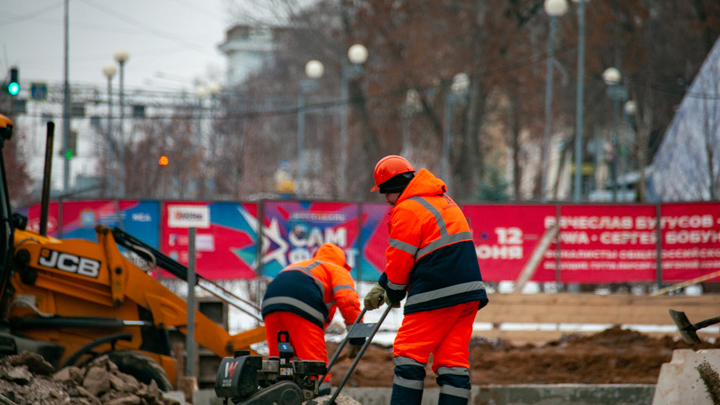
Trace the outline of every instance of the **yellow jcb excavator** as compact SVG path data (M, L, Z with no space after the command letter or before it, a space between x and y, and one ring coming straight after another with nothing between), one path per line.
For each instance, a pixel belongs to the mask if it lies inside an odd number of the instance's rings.
M98 243L78 239L60 240L47 235L47 219L54 124L50 121L47 128L47 142L39 234L26 229L27 218L11 212L5 164L0 152L2 183L0 190L0 306L0 357L25 351L38 353L57 368L69 365L79 365L99 355L107 354L120 369L146 383L153 379L163 391L171 389L176 377L176 365L171 357L168 329L174 328L186 334L187 303L121 254L119 244L186 281L188 269L117 228L113 230L100 226L96 228ZM235 350L250 350L250 344L265 341L265 331L263 326L234 335L230 334L201 313L195 311L194 340L220 357L232 356ZM260 321L259 308L199 276L197 283ZM0 151L12 135L13 121L0 114Z

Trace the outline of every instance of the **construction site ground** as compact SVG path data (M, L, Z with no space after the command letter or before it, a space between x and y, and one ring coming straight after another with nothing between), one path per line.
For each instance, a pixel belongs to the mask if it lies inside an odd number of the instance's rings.
M471 379L472 385L567 384L656 384L662 364L671 361L673 349L701 349L720 348L720 336L717 326L698 332L704 343L691 346L683 341L668 313L669 308L685 312L692 324L717 316L720 305L720 295L714 294L699 296L658 296L619 294L606 295L588 294L489 294L490 303L478 312L475 323L492 326L489 330L475 332L470 351ZM348 384L355 387L391 387L393 378L392 349L372 345L359 363ZM333 369L333 381L338 383L352 362L344 357ZM563 332L562 325L577 326L601 326L598 332ZM427 366L426 387L436 387L434 372ZM510 323L525 325L529 330L509 330L499 327ZM337 343L328 343L328 354L335 353ZM532 329L532 326L551 326L553 330ZM648 327L652 332L639 332L637 327Z
M589 335L570 334L541 345L527 344L515 346L506 340L477 337L472 340L470 347L471 383L475 385L565 384L656 384L662 363L670 362L673 350L686 348L705 349L720 348L720 342L711 340L698 345L690 345L672 336L656 337L630 330L613 327L601 332ZM348 387L391 387L393 379L392 349L371 345L347 383ZM337 385L353 362L343 354L333 370L333 384ZM431 367L432 357L426 370L425 388L437 387ZM334 353L338 345L334 343L328 343L328 353Z

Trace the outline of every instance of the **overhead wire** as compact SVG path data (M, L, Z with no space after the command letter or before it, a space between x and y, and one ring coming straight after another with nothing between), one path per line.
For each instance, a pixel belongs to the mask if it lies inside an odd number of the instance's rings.
M6 13L4 18L0 17L3 26L11 25L20 22L28 20L39 16L63 6L63 2L57 2L57 3L24 15L16 16L8 16Z
M223 117L216 116L216 118L232 119L243 118L269 117L295 114L302 111L309 111L332 108L356 103L360 100L347 98L348 99L336 99L317 103L307 104L303 108L296 107L278 108L274 109L250 111L230 114ZM546 61L547 55L541 54L531 58L527 61L511 64L499 66L496 68L486 69L478 74L480 76L491 76L499 72L516 70ZM400 96L404 96L410 88L402 87L363 97L366 100L376 100ZM197 117L193 114L173 114L169 115L155 115L144 119L162 119L171 117L192 119ZM442 86L425 86L421 87L412 87L412 89L419 91L440 90ZM574 45L560 49L555 52L556 55L576 50Z
M127 16L101 4L99 4L93 0L78 0L84 3L95 9L113 17L152 34L183 46L187 48L201 53L208 54L207 49L200 45L187 41L177 39L176 35L171 34L161 31L155 29L131 17Z
M356 103L360 99L345 98L307 104L303 107L274 108L265 110L255 110L236 112L224 115L215 115L211 118L222 120L227 119L272 117L297 114L298 112L319 110L339 107ZM501 72L508 72L531 66L538 63L544 63L549 56L545 54L540 54L527 60L485 69L477 73L476 77L489 77ZM366 101L372 101L401 96L405 95L411 88L403 87L385 91L380 93L372 94L362 97ZM195 114L165 114L146 117L144 119L163 119L172 117L182 119L201 119ZM554 51L554 57L575 51L577 47L576 43ZM720 99L720 94L710 95L706 94L685 92L686 96L709 99ZM421 87L412 87L412 89L422 92L433 90L441 90L441 86L423 86ZM637 85L643 87L648 87L672 94L679 94L676 92L668 91L658 85ZM591 76L591 80L603 80L599 77ZM572 65L571 61L566 63ZM114 119L119 117L110 117Z

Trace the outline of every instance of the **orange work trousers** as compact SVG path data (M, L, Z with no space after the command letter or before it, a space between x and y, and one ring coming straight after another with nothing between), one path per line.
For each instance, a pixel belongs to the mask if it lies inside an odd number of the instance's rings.
M478 308L478 301L473 301L444 308L405 315L394 342L394 357L408 357L420 363L427 364L430 354L433 354L432 371L437 372L438 367L458 367L469 368L469 342L471 338L473 325Z
M327 353L324 330L315 324L296 314L291 312L275 312L267 315L264 319L266 332L266 338L270 357L275 357L279 355L277 337L278 331L287 331L289 334L289 341L295 352L295 357L304 360L316 360L323 361L327 366ZM325 380L326 383L332 382L329 372Z

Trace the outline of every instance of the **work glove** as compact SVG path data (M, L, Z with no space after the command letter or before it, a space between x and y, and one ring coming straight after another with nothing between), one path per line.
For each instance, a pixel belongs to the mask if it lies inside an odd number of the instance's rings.
M387 293L385 291L384 296L384 302L388 305L393 307L394 308L400 308L401 305L399 301L393 303L389 298Z
M364 305L367 310L374 310L378 308L383 304L385 292L384 288L380 284L376 284L364 298Z

